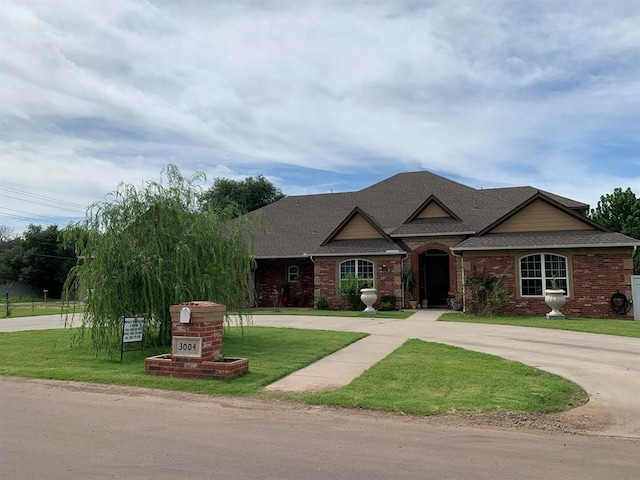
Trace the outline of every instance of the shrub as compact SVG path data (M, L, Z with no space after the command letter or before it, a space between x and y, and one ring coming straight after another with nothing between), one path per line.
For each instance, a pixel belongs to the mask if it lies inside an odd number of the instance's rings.
M394 305L390 302L386 301L382 301L379 306L378 310L383 311L391 311L394 309Z
M382 295L380 299L380 303L389 303L391 306L391 310L395 310L396 300L396 296L394 295Z
M329 302L327 298L323 295L319 295L316 299L314 303L315 308L318 310L328 310L329 308Z
M470 275L467 277L466 284L470 292L470 299L466 302L467 308L470 312L477 316L489 316L493 315L502 307L507 303L509 295L506 285L502 279L504 275L496 276L483 272L479 274L474 266Z
M354 275L350 275L341 282L338 291L339 296L347 302L351 310L356 311L362 310L366 307L360 298L361 294L360 289L365 288L369 285L370 282L358 278Z

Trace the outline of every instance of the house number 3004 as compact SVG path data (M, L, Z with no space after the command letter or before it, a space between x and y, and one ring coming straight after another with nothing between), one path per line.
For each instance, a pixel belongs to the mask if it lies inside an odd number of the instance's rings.
M193 352L197 351L197 345L192 343L179 343L178 346L178 351L186 351Z

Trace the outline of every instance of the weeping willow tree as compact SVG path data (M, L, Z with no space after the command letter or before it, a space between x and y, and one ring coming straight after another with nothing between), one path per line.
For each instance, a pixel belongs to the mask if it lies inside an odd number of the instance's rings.
M182 176L176 166L171 165L162 171L160 182L147 182L139 188L123 183L103 201L91 205L84 220L70 226L66 231L66 237L74 242L79 260L67 279L65 286L66 299L77 289L86 297L81 332L90 332L92 345L98 351L112 351L120 345L123 317L144 316L148 319L145 335L147 340L157 345L169 345L171 340L170 305L188 301L207 300L226 305L228 309L247 311L252 261L252 238L250 226L239 219L232 221L222 210L212 207L203 211L199 205L200 185L205 179L204 174L199 173L188 179ZM240 324L247 317L240 315Z

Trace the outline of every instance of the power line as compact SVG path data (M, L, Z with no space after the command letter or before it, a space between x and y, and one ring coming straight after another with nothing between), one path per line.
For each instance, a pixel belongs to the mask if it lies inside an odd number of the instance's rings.
M69 211L76 213L84 213L84 211L80 210L48 203L38 202L38 201L26 199L4 194L0 194L1 196L12 199L25 202L41 205L53 208Z
M17 215L10 214L0 213L0 217L9 218L19 220L32 222L37 220L30 217L26 217ZM55 224L57 222L54 222L42 220L41 223L45 223L51 225Z
M35 214L31 212L28 212L20 210L13 209L6 207L0 207L0 210L10 211L22 214L30 215L30 218L37 217L44 219L48 219L56 221L67 221L74 218L80 218L78 217L67 216L63 217L55 216L50 216ZM36 220L36 218L33 219Z
M56 198L34 193L28 192L11 187L0 185L0 189L8 191L17 194L51 202L78 208L83 209L86 207L80 204L75 203L57 199ZM9 198L14 198L13 196Z

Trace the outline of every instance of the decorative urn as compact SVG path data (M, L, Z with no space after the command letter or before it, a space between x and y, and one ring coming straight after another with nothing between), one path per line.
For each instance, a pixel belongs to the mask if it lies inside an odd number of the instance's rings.
M373 306L377 299L377 290L374 288L364 288L360 290L361 292L361 300L366 306L362 313L377 313Z
M546 314L546 318L551 319L564 319L565 315L558 310L566 303L565 291L561 289L546 289L545 292L545 303L553 310Z

